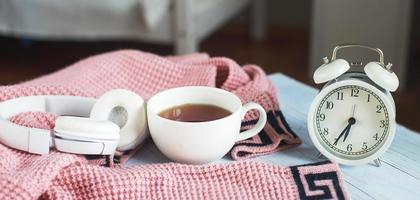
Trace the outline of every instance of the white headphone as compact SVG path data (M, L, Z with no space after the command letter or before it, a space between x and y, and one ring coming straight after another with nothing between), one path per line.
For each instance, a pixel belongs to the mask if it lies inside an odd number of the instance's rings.
M337 51L344 48L355 47L368 49L374 51L378 53L380 57L378 62L370 62L364 66L364 71L369 78L375 83L381 87L389 91L393 92L398 88L399 82L398 78L395 73L391 70L392 64L388 63L385 67L384 62L384 57L383 53L379 48L375 48L363 45L353 44L343 44L335 47L332 54L331 60L330 62L326 56L323 60L324 64L319 67L315 72L313 76L314 80L317 84L326 82L336 78L344 73L350 69L350 65L346 60L342 59L336 59Z
M146 108L144 100L138 95L133 92L121 89L108 91L97 100L91 98L70 96L31 96L18 98L5 101L0 103L0 142L10 147L24 151L37 154L48 154L50 147L54 147L59 151L70 153L89 155L112 155L116 150L125 151L134 148L147 137ZM42 129L25 127L12 123L8 119L17 114L30 111L55 113L58 117L55 122L54 131Z

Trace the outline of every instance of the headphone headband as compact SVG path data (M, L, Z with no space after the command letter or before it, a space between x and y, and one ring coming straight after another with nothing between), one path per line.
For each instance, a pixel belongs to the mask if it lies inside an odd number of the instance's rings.
M68 152L75 152L72 150L76 149L84 154L110 154L108 150L110 146L115 146L114 142L109 145L110 141L94 140L84 140L83 138L80 140L66 140L66 138L56 137L53 139L49 130L21 126L13 123L8 120L11 117L20 113L32 111L46 112L53 113L60 116L63 115L67 115L85 117L89 117L90 112L96 100L92 98L71 96L29 96L27 97L22 97L5 101L0 103L0 142L14 148L32 153L41 154L45 154L49 152L49 148L55 143L57 149Z
M86 97L70 96L28 96L24 97L21 97L5 101L0 103L0 118L9 118L20 113L32 111L37 112L46 112L53 113L57 115L68 115L84 117L88 117L93 106L96 101L95 99Z

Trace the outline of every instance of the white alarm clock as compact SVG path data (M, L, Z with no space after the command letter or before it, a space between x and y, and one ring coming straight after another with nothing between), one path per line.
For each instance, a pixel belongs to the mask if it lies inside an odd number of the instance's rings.
M394 137L396 128L396 114L395 103L390 93L398 89L399 81L395 73L391 71L392 64L384 65L384 57L381 49L360 45L339 45L334 48L331 59L324 58L324 64L315 71L313 78L316 84L328 82L314 99L310 107L308 115L308 129L311 140L322 155L341 164L352 165L358 165L367 163L374 160L377 165L380 165L379 158L389 147ZM379 62L370 62L362 68L361 65L351 64L343 59L336 59L337 51L343 48L365 48L375 51L380 54Z

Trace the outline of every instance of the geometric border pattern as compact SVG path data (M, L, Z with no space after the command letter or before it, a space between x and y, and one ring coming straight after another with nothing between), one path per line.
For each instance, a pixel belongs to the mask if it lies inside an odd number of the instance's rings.
M320 162L311 164L295 166L290 167L294 179L298 189L299 195L301 199L315 200L322 199L334 199L333 193L335 193L337 199L345 199L345 196L342 190L336 171L322 172L316 172L304 175L304 180L302 180L301 175L300 168L310 166L322 165L332 163L329 161ZM317 181L328 181L333 184L327 185L317 185ZM317 192L317 194L307 194L304 183L306 184L310 192ZM332 192L330 188L334 189Z

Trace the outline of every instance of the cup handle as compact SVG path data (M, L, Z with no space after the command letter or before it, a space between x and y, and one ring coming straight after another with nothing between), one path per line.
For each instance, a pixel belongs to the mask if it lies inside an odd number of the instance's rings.
M250 138L258 134L264 127L266 123L267 119L266 113L264 109L261 105L258 104L253 102L249 102L242 107L242 119L244 118L247 112L253 109L254 109L258 110L259 114L259 119L255 126L250 129L240 133L237 138L236 141L236 142Z

